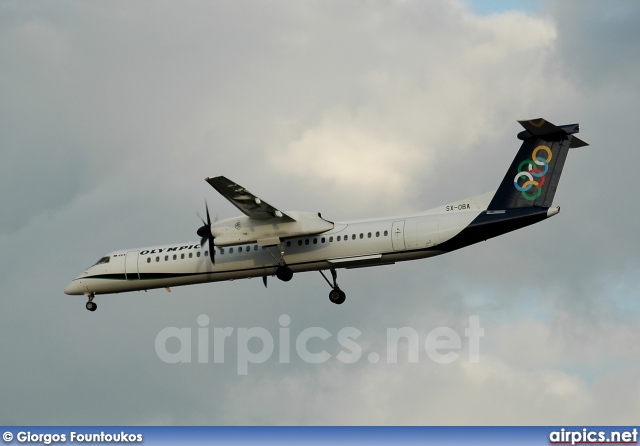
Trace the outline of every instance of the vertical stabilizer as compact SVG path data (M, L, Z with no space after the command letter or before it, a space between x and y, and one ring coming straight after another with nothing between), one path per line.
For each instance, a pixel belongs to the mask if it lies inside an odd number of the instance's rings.
M531 207L550 207L552 203L569 149L588 145L573 135L579 131L579 124L556 126L541 118L522 121L517 121L526 129L517 135L523 142L517 154L488 207L487 210L500 210Z

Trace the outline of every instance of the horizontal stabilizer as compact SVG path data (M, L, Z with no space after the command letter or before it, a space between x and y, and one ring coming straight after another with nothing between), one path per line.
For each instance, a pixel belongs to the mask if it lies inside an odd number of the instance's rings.
M557 126L541 118L536 119L517 121L526 129L517 135L519 139L525 141L532 138L538 138L549 141L557 140L579 132L579 124L573 124ZM569 148L576 148L589 145L575 136Z
M530 135L538 137L545 137L549 136L562 135L567 133L561 128L549 122L542 118L537 118L539 119L535 119L518 121L525 129Z
M589 144L574 136L573 137L570 146L570 148L577 148L582 147L590 145Z

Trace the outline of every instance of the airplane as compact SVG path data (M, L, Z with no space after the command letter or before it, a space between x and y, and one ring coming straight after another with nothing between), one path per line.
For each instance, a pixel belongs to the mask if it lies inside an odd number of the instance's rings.
M267 287L267 277L274 276L287 283L298 272L319 271L331 289L328 299L335 304L342 304L347 297L337 284L337 269L345 269L386 265L440 255L537 223L559 213L560 207L551 207L569 149L589 145L575 136L579 131L579 124L555 126L543 118L518 121L525 129L516 136L523 142L497 190L408 215L343 222L326 220L320 213L285 211L278 209L224 176L204 179L218 192L245 215L212 222L206 202L206 220L196 233L201 239L199 243L180 243L114 251L105 255L73 280L63 291L69 295L87 296L86 309L93 312L98 307L93 298L98 295L163 288L170 292L172 287L202 283L260 277ZM324 274L328 269L331 280Z

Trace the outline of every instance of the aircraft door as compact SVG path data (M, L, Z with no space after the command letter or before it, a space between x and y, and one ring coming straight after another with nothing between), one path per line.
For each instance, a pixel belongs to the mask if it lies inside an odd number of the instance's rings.
M405 221L394 221L392 227L391 236L393 249L396 251L400 251L405 249L404 230L405 225Z
M139 254L138 251L131 251L126 253L125 262L125 275L127 280L139 280L138 259Z

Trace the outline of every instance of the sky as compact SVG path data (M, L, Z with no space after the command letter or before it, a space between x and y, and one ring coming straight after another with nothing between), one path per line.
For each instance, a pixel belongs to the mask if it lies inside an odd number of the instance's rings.
M636 424L640 416L640 369L638 200L634 184L640 159L635 129L640 99L640 3L627 1L499 2L340 1L26 2L0 2L0 280L3 285L0 303L0 425L59 424L120 425L370 425L493 425ZM196 240L205 203L221 219L238 213L202 179L224 174L280 209L314 211L336 221L416 212L496 189L519 146L517 120L542 117L557 125L580 123L580 138L591 145L570 152L554 202L563 211L548 221L443 256L375 268L339 270L339 282L348 299L340 306L328 302L329 287L318 273L297 274L289 284L271 278L267 289L256 279L96 297L97 312L85 311L85 297L64 295L65 285L110 250ZM423 345L441 327L460 336L454 361L433 361ZM403 328L418 334L419 360L412 362L407 342L400 343L397 363L387 360L387 332ZM329 353L330 359L314 365L296 353L296 341L307 328L322 328L331 336L308 341L309 351ZM259 332L273 337L276 352L239 373L243 347L256 355L266 348L260 340L240 336ZM164 332L191 333L188 346L174 336L162 346L170 354L191 349L191 362L167 363L155 345ZM341 330L357 330L361 359L349 364L339 359ZM477 361L471 360L471 339L464 334L474 317L483 329ZM221 362L213 362L217 332L232 327ZM208 343L209 361L198 361L198 352ZM290 359L283 362L279 348L290 348Z

